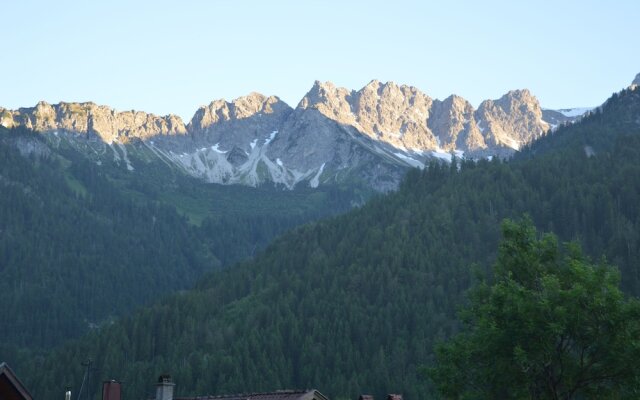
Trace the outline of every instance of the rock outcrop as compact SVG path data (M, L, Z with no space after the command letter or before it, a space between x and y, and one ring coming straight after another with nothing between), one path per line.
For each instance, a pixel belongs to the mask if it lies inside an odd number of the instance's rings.
M474 117L474 110L471 104L460 96L453 95L442 101L436 100L434 102L430 117L428 121L429 127L438 139L439 147L446 151L453 151L457 149L464 149L469 152L485 149L486 145L481 131L478 126Z
M23 126L40 132L63 131L79 134L83 134L89 137L95 136L108 143L115 141L126 142L132 138L146 139L160 135L184 135L188 132L180 117L173 115L169 115L162 117L139 111L130 111L118 112L106 106L97 105L91 102L83 103L61 103L53 105L40 101L34 108L21 108L15 111L5 110L0 110L0 124L6 127Z
M463 98L453 95L443 100L434 100L414 87L373 81L356 91L317 81L294 110L277 97L253 93L229 102L219 99L199 108L186 127L179 117L171 115L162 117L135 111L120 112L92 103L60 103L53 106L42 101L32 108L22 108L15 111L0 109L0 123L6 127L21 126L44 132L65 132L68 140L91 138L97 143L113 144L111 150L102 149L95 154L112 154L112 159L126 164L128 169L134 169L136 151L148 151L140 160L158 157L192 175L211 182L256 185L269 181L291 187L305 180L312 186L327 182L355 179L364 180L377 190L384 191L395 188L407 167L422 167L432 158L450 160L453 155L466 157L507 156L525 144L543 135L549 129L536 98L526 90L511 91L499 99L484 101L477 110ZM124 148L125 142L134 144L133 148Z
M510 91L498 100L487 100L481 103L476 114L476 118L483 132L487 145L493 147L498 146L511 148L515 150L548 132L549 126L542 118L542 110L537 100L527 89Z
M350 126L372 139L386 143L403 150L426 151L462 151L466 153L485 152L495 148L516 150L522 145L542 136L550 127L542 118L542 111L536 98L527 90L517 90L509 92L500 99L484 101L476 112L469 102L458 96L453 95L442 101L432 99L415 88L408 86L399 86L392 82L383 84L374 80L359 91L350 91L344 88L335 87L331 82L316 83L299 104L298 109L314 109L327 118L343 126Z
M299 110L314 109L319 111L323 116L344 126L351 126L372 139L389 143L399 148L412 149L423 149L437 146L436 140L427 126L427 119L433 100L413 87L403 85L399 86L392 82L382 84L375 79L358 91L350 91L344 88L335 87L331 82L323 83L316 81L311 90L307 93L298 106Z
M640 73L638 74L637 74L631 85L632 88L636 88L636 87L640 86Z
M200 107L196 112L187 126L188 131L198 145L219 144L222 148L229 149L235 147L248 151L252 148L251 144L257 145L259 141L264 142L273 131L279 130L289 115L293 111L291 107L275 96L265 96L255 92L229 102L222 100L217 100L212 102L207 106Z

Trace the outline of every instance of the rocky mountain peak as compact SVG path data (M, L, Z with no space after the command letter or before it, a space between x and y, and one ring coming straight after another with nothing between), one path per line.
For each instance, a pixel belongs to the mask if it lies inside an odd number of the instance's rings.
M373 139L383 141L398 147L413 148L420 149L435 146L436 141L426 124L432 100L414 87L389 82L383 83L377 80L373 80L358 91L354 91L339 87L330 82L321 83L317 81L298 106L299 110L313 109L318 111L325 117L340 124L350 126Z
M403 85L398 85L393 81L382 83L376 80L373 80L355 94L360 98L366 98L377 101L383 107L392 107L397 109L408 108L415 106L417 101L418 105L423 104L430 103L430 99L416 88L411 86Z
M443 100L442 103L444 106L448 107L453 110L460 112L464 112L473 111L473 106L465 99L460 96L453 94Z
M51 105L47 102L42 100L37 103L35 108L38 109L52 108L51 107Z
M4 110L0 122L4 127L23 126L35 130L44 132L61 130L78 134L94 135L109 143L115 140L126 141L133 137L143 139L158 135L182 135L186 133L186 128L179 116L169 115L162 117L134 110L119 112L109 107L95 104L91 102L79 103L71 103L61 102L54 105L41 101L33 108L21 108L15 111Z
M512 98L516 98L525 100L526 99L535 99L535 95L534 97L529 90L530 89L523 88L525 89L518 89L510 90L502 97Z
M395 83L396 82L390 81L386 82L382 82L376 79L373 79L366 85L357 92L360 93L370 93L374 94L378 96L388 95L391 93L397 92L400 90L400 86Z
M634 87L640 86L640 73L638 73L633 81L631 85L631 87L636 88Z
M346 94L350 94L350 91L344 88L337 87L335 84L329 81L323 82L316 80L313 85L300 102L299 107L306 108L313 107L319 104L328 102L334 98Z
M383 85L379 80L375 79L373 79L362 88L361 91L372 91L378 93L379 96L379 91Z
M313 86L300 102L298 106L299 110L315 109L328 118L344 124L352 124L354 120L351 104L353 92L345 88L337 87L331 82L321 82L316 80Z
M266 96L256 92L253 92L248 95L240 97L236 99L232 102L233 116L234 118L239 119L246 118L259 113L272 114L278 106L285 106L289 108L287 105L275 96Z
M198 109L189 123L188 128L191 131L202 131L218 123L228 121L245 119L262 114L287 113L291 111L291 107L275 96L266 96L257 92L253 92L248 95L237 98L231 102L221 99L212 101L208 106L203 106Z
M434 101L431 110L428 125L436 137L442 150L451 151L458 149L465 151L474 151L486 148L482 133L478 127L474 118L474 108L468 101L461 97L456 95L452 95L441 101L439 100Z
M328 97L335 91L335 85L329 81L325 82L322 82L318 80L315 80L313 85L309 91L305 95L298 104L298 108L302 108L304 109L309 108L321 103L325 102Z
M31 122L35 130L40 130L55 129L56 123L56 119L57 113L53 106L48 103L44 101L39 101L33 110Z
M356 92L337 87L331 82L316 82L299 105L299 110L314 109L327 118L346 126L350 126L372 139L381 141L401 149L411 149L416 151L435 150L447 152L457 150L481 154L490 146L511 149L516 149L545 133L549 127L542 119L542 112L538 100L526 89L510 91L498 99L483 102L477 112L463 97L453 95L441 101L432 99L413 86L399 85L393 82L383 83L377 80L373 80Z
M550 126L542 120L542 110L538 101L527 89L510 91L497 100L487 100L481 103L476 113L476 117L482 130L489 129L485 139L489 145L497 145L509 147L517 150L523 145L545 134Z
M10 127L18 125L44 132L61 130L90 137L98 137L108 144L116 140L123 143L133 138L143 139L145 148L173 162L188 173L212 182L256 185L269 180L291 187L305 179L312 186L353 173L359 174L379 190L387 190L397 185L404 167L422 167L431 158L450 160L453 155L467 157L508 156L525 144L544 134L550 126L542 120L542 111L537 99L526 89L510 91L498 99L484 101L477 110L464 98L453 94L443 100L434 100L415 87L391 82L384 83L374 79L357 91L337 86L331 82L316 81L294 110L277 97L253 92L229 102L221 98L199 108L186 127L180 118L172 115L161 117L137 111L120 112L92 103L60 103L55 106L42 101L35 106L14 111L0 108L0 124Z
M496 105L504 110L508 113L512 112L514 110L518 107L526 106L532 110L536 108L540 108L537 99L532 95L528 89L519 89L517 90L512 90L508 92L499 99L497 100L489 100L486 102L492 102Z
M427 126L427 121L432 100L413 86L399 85L393 82L381 83L374 80L355 93L352 108L357 124L357 128L363 133L375 139L383 140L395 146L416 149L421 149L435 144L435 139Z

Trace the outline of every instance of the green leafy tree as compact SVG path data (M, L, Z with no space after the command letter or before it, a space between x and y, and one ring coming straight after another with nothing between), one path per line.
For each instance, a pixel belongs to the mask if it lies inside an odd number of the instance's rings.
M564 252L553 235L547 234L538 239L535 229L529 219L517 224L507 220L503 225L504 239L500 246L492 284L482 283L471 290L470 304L461 314L465 326L460 334L436 348L437 366L428 371L444 398L469 399L572 399L597 398L640 398L640 370L636 367L640 356L640 303L635 299L626 299L618 288L619 275L616 269L604 263L593 265L582 254L577 245L569 244Z

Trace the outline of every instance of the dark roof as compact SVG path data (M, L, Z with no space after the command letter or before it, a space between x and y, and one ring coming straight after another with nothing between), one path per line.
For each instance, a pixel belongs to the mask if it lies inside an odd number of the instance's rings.
M6 363L2 362L0 365L0 398L3 400L32 400L32 396Z
M175 400L329 400L326 397L316 390L284 390L273 392L264 393L242 394L232 395L210 396L186 397L176 397Z

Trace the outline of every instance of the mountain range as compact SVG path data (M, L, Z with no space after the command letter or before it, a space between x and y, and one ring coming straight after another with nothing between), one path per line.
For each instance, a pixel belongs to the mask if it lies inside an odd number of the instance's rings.
M64 142L82 150L97 163L113 161L132 171L140 164L159 159L171 167L208 182L257 186L269 181L289 189L303 182L313 188L325 183L362 182L378 191L395 190L407 168L422 167L432 159L451 161L452 157L465 158L505 157L560 125L574 121L590 109L562 110L543 110L538 101L528 90L513 90L496 100L484 100L476 110L465 98L453 94L444 100L432 99L415 87L374 80L356 91L317 81L294 109L277 97L253 93L230 102L218 100L199 108L187 125L176 115L159 116L139 111L117 111L109 107L90 103L38 103L35 107L12 110L0 108L0 125L7 127L24 127L45 133L52 147Z

